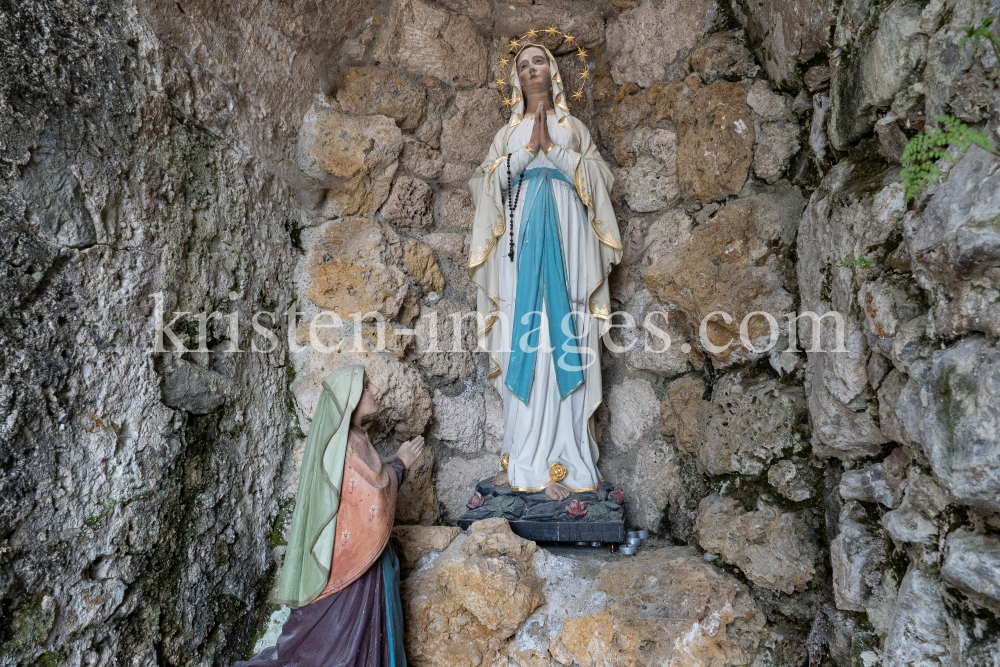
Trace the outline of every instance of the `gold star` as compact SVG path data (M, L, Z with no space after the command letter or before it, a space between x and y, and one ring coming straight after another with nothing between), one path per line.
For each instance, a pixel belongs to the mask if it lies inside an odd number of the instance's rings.
M513 39L510 42L509 50L513 51L517 49L519 44L519 40Z
M587 56L587 52L581 47L582 48L578 48L578 56L582 59L586 57Z
M496 81L497 85L501 87L502 87L505 85L505 81L501 78L497 78Z
M502 57L499 62L500 67L501 69L507 65L509 61L506 57Z
M560 31L558 30L554 27L550 27L543 31L549 34L552 35L558 34Z
M589 78L589 70L585 69L581 72L580 77L585 80Z
M503 102L506 107L511 107L512 103L511 99L504 97L504 98Z
M564 37L567 42L572 42L574 41L574 37L570 35L566 34L564 34Z
M526 36L530 38L532 38L536 37L538 33L535 29L530 29Z
M583 93L582 88L573 93L572 98L574 100L579 100L583 97L582 96Z

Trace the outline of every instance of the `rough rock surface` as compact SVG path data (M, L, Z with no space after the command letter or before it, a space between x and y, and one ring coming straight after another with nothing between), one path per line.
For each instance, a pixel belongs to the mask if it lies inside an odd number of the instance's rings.
M418 664L453 665L607 665L643 660L665 665L682 655L686 665L748 665L766 639L765 618L744 584L699 557L694 549L681 547L649 547L630 559L592 551L554 552L543 550L511 534L503 519L488 519L475 523L432 560L424 558L402 586L404 603L420 626L407 630L408 659ZM414 548L435 552L451 536L442 536L439 544L425 546L427 538L418 534ZM508 628L537 602L541 602L512 637ZM405 548L407 533L399 534Z
M636 6L623 12L610 23L607 30L607 45L612 54L611 74L616 84L622 85L628 82L633 82L645 88L660 80L673 60L691 49L709 26L715 10L712 3L706 0L641 0Z
M424 229L433 225L433 190L424 182L415 178L400 177L395 182L386 201L382 208L381 213L384 219L395 226Z
M495 664L491 659L538 606L543 603L542 582L534 571L532 557L537 549L536 545L513 534L505 519L487 519L473 524L467 532L460 535L425 568L420 568L401 583L401 595L405 602L407 622L405 640L408 661L418 664L446 665Z
M838 608L843 610L864 611L872 590L880 585L886 556L884 542L881 533L870 530L864 523L868 516L864 508L858 502L852 501L845 504L840 513L838 536L831 542L830 548L835 600Z
M342 318L348 318L354 313L366 314L374 310L392 319L399 311L408 290L408 282L400 266L403 255L398 236L392 228L382 225L372 218L350 217L325 225L320 240L312 247L309 258L311 285L306 294L311 301L321 308L335 312Z
M404 69L418 76L433 77L456 87L465 88L481 85L487 73L487 53L485 45L474 24L468 17L416 0L400 0L393 3L385 25L379 33L374 49L376 59ZM447 35L447 39L439 39L438 35Z
M462 513L477 481L496 473L504 413L474 339L476 288L467 273L472 206L467 184L506 115L496 62L512 40L533 27L557 56L566 83L584 81L582 97L567 104L588 127L615 178L611 196L623 241L624 259L607 277L615 316L602 356L604 395L592 422L603 477L623 492L630 525L655 534L636 557L536 551L529 559L543 604L508 607L509 619L471 641L440 639L492 621L464 588L426 618L448 626L413 662L544 667L560 664L833 665L991 665L1000 648L995 589L997 513L996 340L1000 333L998 58L988 38L958 39L1000 11L996 1L833 3L822 0L602 0L388 0L383 4L129 0L124 3L24 0L0 11L0 294L0 452L0 662L6 665L231 664L274 637L288 611L270 606L292 511L305 440L324 376L344 363L364 363L383 394L370 433L382 458L419 433L430 443L401 488L397 519L408 524L447 524ZM984 133L993 149L956 147L919 196L906 200L899 163L908 141L948 113ZM404 562L411 578L435 567L455 532L437 527ZM835 322L825 318L817 350L808 314L843 316L843 349L834 350ZM740 324L752 311L766 311L778 322L776 343L762 313L747 322L751 348L739 344ZM458 337L445 316L458 310L468 316ZM156 325L172 321L157 352ZM577 47L587 50L586 80Z
M899 399L896 409L909 439L921 445L936 477L952 496L964 504L991 510L1000 509L1000 434L996 427L1000 414L999 393L996 388L1000 379L1000 356L995 345L978 336L973 336L950 348L935 351L930 359L914 365L913 372Z
M803 202L796 188L786 184L765 189L760 193L730 201L710 219L692 230L690 242L662 253L642 274L648 289L661 302L675 304L687 318L692 338L698 338L703 321L707 338L714 347L708 350L713 362L720 366L760 358L770 343L771 332L781 333L762 316L751 318L746 325L746 337L757 352L749 350L741 341L740 330L744 318L756 311L765 311L776 319L791 308L793 301L787 289L786 275L787 267L773 252L773 246L790 243L794 239L798 213ZM705 319L716 310L728 313L728 321L721 314Z
M945 606L941 598L941 584L933 572L927 573L912 564L903 579L899 591L894 618L884 645L884 657L889 663L902 665L913 664L943 665L952 664Z
M402 134L392 119L381 115L351 116L337 111L327 105L316 104L304 118L300 131L295 156L297 164L303 173L327 188L324 204L324 213L328 216L353 215L370 215L377 211L387 197L398 164L397 159L402 148Z
M733 499L714 494L701 501L696 527L700 546L710 553L718 554L726 561L739 567L751 581L762 587L790 593L803 590L813 577L819 553L817 543L807 517L802 513L782 511L779 507L760 501L755 511L747 512Z
M677 170L681 177L682 190L686 201L715 201L740 192L747 178L752 160L755 137L754 125L743 87L735 83L719 81L699 89L676 113L678 128Z
M966 530L959 530L950 534L947 539L948 556L942 567L941 576L944 583L959 589L974 597L984 601L995 609L1000 605L1000 539L993 535L987 535Z
M786 451L794 451L801 448L801 425L805 416L805 397L800 388L780 388L775 380L768 378L756 381L735 374L722 377L714 387L702 443L697 448L699 464L707 474L714 475L737 473L753 476L760 474L771 460Z
M768 469L768 481L781 496L796 502L806 501L816 495L815 485L816 475L810 465L802 459L788 459L777 462Z

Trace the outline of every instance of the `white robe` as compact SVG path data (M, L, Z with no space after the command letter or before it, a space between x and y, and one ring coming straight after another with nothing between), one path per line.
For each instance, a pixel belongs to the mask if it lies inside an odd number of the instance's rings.
M532 491L544 488L550 481L550 465L561 462L568 473L562 484L573 491L593 490L604 481L596 467L598 448L589 430L584 385L578 387L564 399L560 399L548 329L544 326L539 333L531 391L526 405L503 384L503 397L505 430L501 454L508 454L507 471L510 483L516 491ZM550 138L556 144L547 155L542 149L534 156L524 148L530 138L534 122L533 116L526 117L512 132L507 145L514 149L511 157L512 187L516 194L518 178L522 170L547 167L559 169L570 183L555 179L550 180L557 209L571 304L578 346L591 349L579 354L579 365L596 364L598 371L596 377L600 381L599 324L587 311L586 238L590 227L586 209L573 184L575 161L571 152L563 149L572 130L559 125L554 114L549 114L546 119ZM508 231L498 242L495 252L499 253L501 326L503 339L501 367L505 381L510 355L517 282L516 263L509 260L510 236ZM527 196L524 184L514 215L513 230L515 245L519 237L521 217ZM507 168L504 162L499 168L502 190L507 188ZM510 215L505 203L506 222ZM543 299L541 309L546 312Z

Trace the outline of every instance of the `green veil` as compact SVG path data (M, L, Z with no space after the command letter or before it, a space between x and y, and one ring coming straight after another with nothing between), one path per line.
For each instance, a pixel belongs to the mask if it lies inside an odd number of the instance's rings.
M328 581L336 531L336 516L338 511L351 415L361 398L365 369L364 365L347 365L332 371L323 381L323 390L309 429L300 474L290 534L279 583L278 603L294 607L305 605L315 600L324 589Z

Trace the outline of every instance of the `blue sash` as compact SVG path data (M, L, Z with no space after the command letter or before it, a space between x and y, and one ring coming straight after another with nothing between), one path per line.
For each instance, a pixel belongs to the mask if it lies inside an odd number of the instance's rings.
M584 382L576 346L575 322L572 316L566 318L570 334L563 332L563 320L571 312L568 287L558 216L550 180L554 178L573 185L557 168L535 168L524 171L526 203L522 213L518 243L516 296L510 358L505 383L512 393L527 405L533 381L536 349L541 325L541 299L545 303L549 337L555 351L563 350L562 354L553 358L561 400Z
M406 667L406 659L403 644L403 618L399 587L400 576L398 559L390 540L384 549L381 560L386 599L387 628L388 632L387 642L391 648L390 667Z

